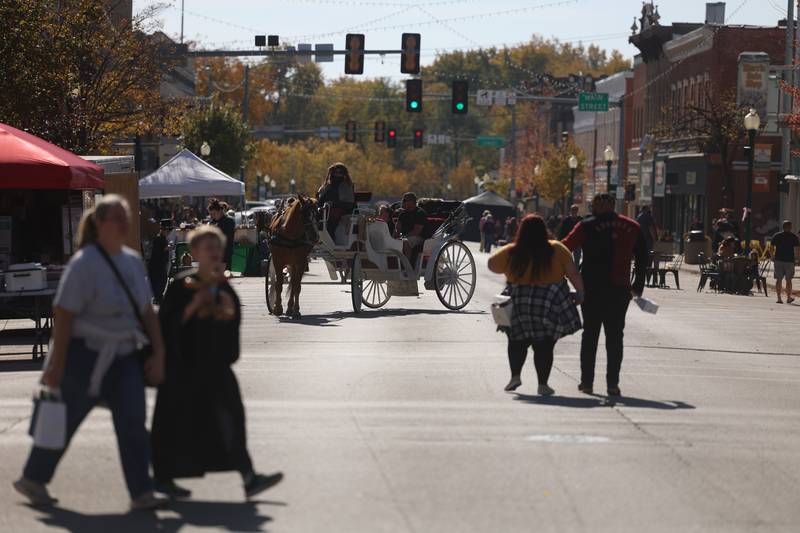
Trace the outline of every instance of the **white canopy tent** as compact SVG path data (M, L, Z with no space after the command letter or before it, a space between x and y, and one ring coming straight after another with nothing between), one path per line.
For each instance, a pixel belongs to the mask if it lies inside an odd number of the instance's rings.
M139 195L141 199L161 198L191 196L245 196L245 186L243 182L231 177L212 166L188 150L184 149L151 174L139 180Z

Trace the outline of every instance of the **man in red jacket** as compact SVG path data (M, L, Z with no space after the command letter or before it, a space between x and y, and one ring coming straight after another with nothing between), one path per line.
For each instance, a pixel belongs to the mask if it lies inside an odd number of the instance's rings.
M563 242L570 250L583 249L581 271L585 286L585 298L582 308L584 327L581 346L581 382L578 389L592 395L596 354L601 325L605 331L607 358L607 389L609 396L620 396L619 376L623 355L623 334L625 318L632 294L639 296L643 293L648 252L640 226L636 221L614 212L615 199L606 193L594 197L591 216L579 221ZM635 258L635 279L631 285L631 262Z

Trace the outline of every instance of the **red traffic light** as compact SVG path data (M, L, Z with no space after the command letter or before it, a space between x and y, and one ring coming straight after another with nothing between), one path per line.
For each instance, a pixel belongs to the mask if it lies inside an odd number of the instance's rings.
M414 131L413 146L415 148L422 148L423 146L423 130L421 129L415 129Z
M396 131L394 130L389 130L388 134L390 138L391 137L395 137L396 135Z
M389 128L387 132L387 147L393 148L396 147L397 141L397 130L393 128Z
M414 135L415 133L415 137L422 137L423 133L422 130L415 130Z

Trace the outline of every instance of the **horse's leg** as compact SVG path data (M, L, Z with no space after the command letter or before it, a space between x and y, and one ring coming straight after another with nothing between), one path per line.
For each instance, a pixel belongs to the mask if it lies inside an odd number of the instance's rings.
M294 318L300 318L301 316L299 304L299 297L301 290L302 277L303 277L305 270L305 261L298 261L293 268L297 274L292 277L292 297L294 301Z
M291 258L287 258L287 271L289 274L288 288L289 287L288 293L288 297L286 313L287 316L293 317L295 313L294 290L293 291L294 286L295 268L291 262Z
M275 289L275 304L273 308L273 313L275 316L279 316L283 314L282 299L283 273L283 262L278 260L274 252L273 253L272 257L276 275L274 291Z

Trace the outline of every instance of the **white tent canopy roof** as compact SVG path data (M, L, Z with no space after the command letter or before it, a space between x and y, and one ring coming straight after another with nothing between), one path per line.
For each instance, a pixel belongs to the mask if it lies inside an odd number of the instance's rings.
M184 149L151 174L139 180L139 195L141 199L177 197L188 196L243 196L245 192L244 183L228 175L212 166L188 150Z

